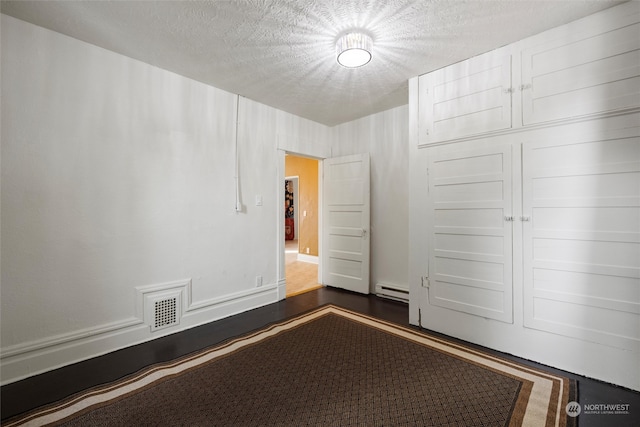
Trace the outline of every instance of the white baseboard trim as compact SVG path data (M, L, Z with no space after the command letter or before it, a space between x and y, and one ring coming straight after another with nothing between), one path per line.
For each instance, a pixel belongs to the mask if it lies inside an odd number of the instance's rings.
M278 300L282 300L286 299L286 279L280 279L278 282Z
M62 334L44 339L7 347L1 350L0 355L0 359L4 361L6 359L28 353L31 353L51 347L57 346L76 341L92 337L97 335L108 334L121 329L131 328L143 324L142 320L138 318L131 318L120 322L116 322L93 328L89 328L67 334Z
M0 385L4 385L55 369L178 332L272 303L278 300L279 284L273 284L191 304L180 320L180 324L151 333L150 327L137 317L57 336L8 347L1 350L0 357Z
M297 258L298 261L311 263L318 264L319 260L318 256L309 255L305 254L298 253Z

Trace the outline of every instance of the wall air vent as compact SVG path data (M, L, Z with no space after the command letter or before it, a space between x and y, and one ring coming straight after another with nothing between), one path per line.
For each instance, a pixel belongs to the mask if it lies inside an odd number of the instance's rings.
M151 329L157 329L173 325L178 324L177 319L177 298L173 297L168 299L157 301L154 302L155 311L154 322L154 327Z
M172 327L180 324L183 313L186 313L191 302L191 279L187 279L179 281L150 285L136 287L136 299L135 303L136 309L136 317L150 327L151 332L161 329Z
M152 332L160 329L167 328L172 326L179 325L181 316L182 307L181 298L182 293L177 290L154 293L150 293L145 296L144 304L145 310L145 321L150 327Z

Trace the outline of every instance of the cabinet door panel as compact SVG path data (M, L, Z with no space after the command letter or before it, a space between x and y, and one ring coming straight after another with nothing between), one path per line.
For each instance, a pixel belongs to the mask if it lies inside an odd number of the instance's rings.
M438 147L429 152L429 207L431 212L429 265L430 277L429 304L509 323L513 322L512 281L512 223L505 220L505 216L510 216L512 207L511 148L508 144L495 147L464 151L449 147Z
M560 39L524 50L522 54L522 97L523 123L527 125L630 108L640 106L640 24L633 23L610 31L602 27L598 32L592 31ZM637 16L626 19L634 19L637 23Z
M425 144L470 136L487 132L511 128L511 56L491 52L419 77L420 144Z
M523 146L523 213L530 219L523 223L524 323L527 327L632 350L640 348L640 141L637 128L609 135L586 135L582 141L579 136L569 140L530 143Z

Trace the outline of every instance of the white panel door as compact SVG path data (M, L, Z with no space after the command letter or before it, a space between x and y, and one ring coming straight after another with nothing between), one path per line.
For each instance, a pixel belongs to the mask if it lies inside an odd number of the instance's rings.
M369 276L370 240L369 236L370 224L370 162L368 154L325 159L323 165L323 264L322 262L324 284L366 294L370 293Z
M618 22L617 28L595 27L586 32L571 34L555 41L533 47L522 52L522 83L523 123L527 125L640 106L640 28L638 12L640 8L635 8L635 13L628 15Z
M419 96L420 132L419 143L424 144L464 137L492 131L507 129L512 126L511 115L511 57L501 52L490 52L419 77Z
M511 146L507 144L494 144L490 147L467 151L456 150L453 146L433 148L429 155L429 209L431 217L429 223L429 304L509 323L513 323L512 278L512 235L513 231L512 196Z
M557 140L527 144L523 147L523 215L524 299L525 326L558 334L628 349L640 349L640 140L637 127L614 134L598 136L591 135L581 140L562 138Z

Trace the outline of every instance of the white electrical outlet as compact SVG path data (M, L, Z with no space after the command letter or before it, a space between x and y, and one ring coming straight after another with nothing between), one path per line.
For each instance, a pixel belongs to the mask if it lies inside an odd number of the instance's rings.
M263 279L262 276L256 276L256 287L261 287L263 283Z
M310 250L307 246L306 251L306 253L309 254L310 252Z

